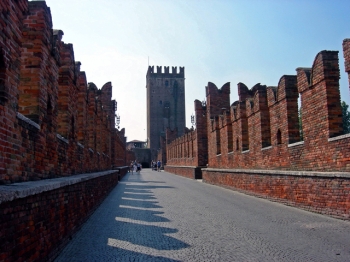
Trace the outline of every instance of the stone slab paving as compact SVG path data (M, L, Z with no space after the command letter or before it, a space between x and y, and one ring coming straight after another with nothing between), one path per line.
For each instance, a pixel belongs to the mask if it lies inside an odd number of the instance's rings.
M187 261L345 261L350 261L350 222L336 219L286 206L233 191L174 175L163 171L159 172L144 168L140 175L128 173L73 238L55 261Z

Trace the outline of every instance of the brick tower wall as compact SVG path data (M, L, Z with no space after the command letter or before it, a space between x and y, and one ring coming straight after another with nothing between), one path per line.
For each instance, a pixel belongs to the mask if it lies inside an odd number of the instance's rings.
M154 66L149 66L146 77L147 85L146 83L147 93L147 130L148 146L153 153L152 158L156 158L157 150L161 149L161 146L159 137L162 136L165 138L166 129L169 128L172 130L177 129L180 136L184 134L185 126L185 78L184 68L180 66L180 72L177 72L177 67L172 67L172 73L169 72L169 67L164 67L164 73L161 66L157 66L157 71L155 73Z

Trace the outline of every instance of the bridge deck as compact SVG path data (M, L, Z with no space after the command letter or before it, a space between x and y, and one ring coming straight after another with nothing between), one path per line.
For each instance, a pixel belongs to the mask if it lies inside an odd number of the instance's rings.
M125 176L59 255L56 261L350 261L350 222L339 220L250 196L226 189L170 174L164 171L160 172L145 169L139 174L133 173Z

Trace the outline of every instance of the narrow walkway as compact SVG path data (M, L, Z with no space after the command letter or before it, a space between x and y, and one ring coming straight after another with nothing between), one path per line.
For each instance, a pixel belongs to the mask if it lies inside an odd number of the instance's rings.
M158 172L145 169L139 174L128 174L118 185L89 219L62 252L55 261L205 261L350 261L350 223L301 210L218 187L163 172Z

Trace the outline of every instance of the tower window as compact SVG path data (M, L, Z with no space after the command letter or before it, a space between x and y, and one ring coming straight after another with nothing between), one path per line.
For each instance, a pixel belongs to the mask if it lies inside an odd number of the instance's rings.
M165 86L168 86L169 85L169 81L167 79L165 82Z
M161 101L160 99L159 104L162 105L162 100Z

